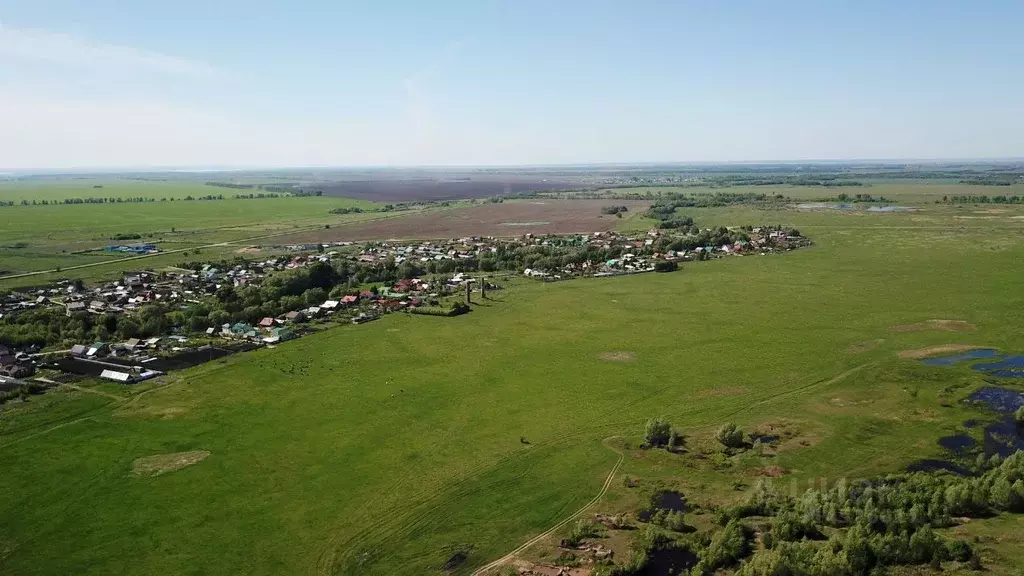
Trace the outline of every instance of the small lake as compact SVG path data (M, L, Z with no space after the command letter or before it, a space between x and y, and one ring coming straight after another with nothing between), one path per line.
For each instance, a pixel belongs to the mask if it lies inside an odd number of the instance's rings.
M990 409L997 412L1009 414L1014 413L1020 406L1024 405L1024 395L1015 390L994 386L985 386L968 396L969 401L984 403Z
M852 211L861 209L860 205L852 204L833 204L822 202L811 202L807 203L801 203L794 206L798 209L805 210L848 210ZM870 206L863 209L868 212L899 212L916 211L917 208L905 206L888 205L886 206Z
M1024 378L1024 355L1013 355L1002 358L999 362L982 363L972 366L972 369L984 372L993 376L1008 378Z
M870 212L895 212L914 211L917 209L912 207L900 206L872 206L866 209Z
M953 365L977 359L991 358L998 357L999 353L994 349L978 349L946 356L933 357L922 360L924 364L940 366Z

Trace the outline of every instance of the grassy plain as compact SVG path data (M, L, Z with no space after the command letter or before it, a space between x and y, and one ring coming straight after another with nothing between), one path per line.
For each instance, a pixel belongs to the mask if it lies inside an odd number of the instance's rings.
M621 482L624 476L675 484L696 501L728 501L742 496L731 483L757 481L749 470L765 464L746 455L703 467L664 452L634 449L646 418L663 414L699 445L726 419L748 427L783 425L797 434L770 462L788 471L783 480L805 486L817 479L886 473L938 452L937 437L957 430L970 411L958 401L982 380L968 369L931 367L896 356L904 350L958 342L1024 352L1024 295L1021 291L1024 227L1020 206L995 215L973 208L930 207L919 213L861 214L783 210L765 213L739 207L688 211L701 225L779 223L796 226L815 239L815 246L779 256L754 256L686 265L677 273L541 284L516 280L465 316L450 319L397 315L366 325L334 328L281 346L208 364L112 398L78 391L7 406L0 416L0 569L6 573L99 574L202 573L392 575L434 574L458 550L468 551L467 561L451 573L464 575L538 534L595 496L620 453L627 456L599 510L630 509L640 496ZM193 466L152 478L131 473L137 458L206 449L211 455ZM973 331L895 331L891 328L933 319L965 320ZM993 543L992 558L1016 558ZM988 523L997 520L971 523L980 534Z

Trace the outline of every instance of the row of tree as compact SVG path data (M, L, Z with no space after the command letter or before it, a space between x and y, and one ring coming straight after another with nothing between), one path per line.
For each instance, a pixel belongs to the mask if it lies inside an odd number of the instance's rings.
M870 203L875 202L886 203L891 201L883 196L875 197L870 194L864 193L858 193L852 196L845 193L840 193L837 197L837 201L845 202L849 201L856 202L863 202Z
M322 191L297 191L289 193L264 192L244 194L237 194L227 197L223 194L194 196L190 195L181 198L169 197L162 197L158 199L154 197L93 197L54 199L23 199L18 203L14 201L0 201L0 206L10 207L18 205L29 206L100 204L133 203L143 203L175 201L204 201L232 199L258 199L271 198L321 196Z
M957 195L953 196L943 196L942 203L953 204L1019 204L1024 203L1024 197L1015 195L1014 196L1000 195L993 196L983 195Z

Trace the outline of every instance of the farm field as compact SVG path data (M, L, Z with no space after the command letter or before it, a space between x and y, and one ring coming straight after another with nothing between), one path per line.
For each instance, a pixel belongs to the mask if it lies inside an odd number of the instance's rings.
M255 190L235 190L208 186L198 181L166 181L96 176L78 176L57 178L0 180L0 201L5 201L19 203L24 200L40 202L46 200L51 202L79 198L130 198L134 197L180 199L190 195L194 197L222 194L229 196L237 193L260 192Z
M422 239L455 238L469 236L519 236L525 234L585 233L609 230L646 208L649 202L630 200L571 200L538 199L506 201L424 214L412 215L387 221L378 221L282 236L281 241L288 243L394 239ZM612 204L625 205L630 209L623 219L601 214L601 208Z
M634 509L640 497L623 479L670 483L695 501L727 503L741 499L766 463L743 455L706 467L661 451L636 450L647 418L664 415L698 445L727 420L749 429L775 426L795 434L770 462L798 487L841 476L864 477L901 470L918 459L942 455L936 440L980 413L959 401L984 381L970 370L930 367L899 353L954 343L1024 352L1023 222L1021 207L921 206L921 212L883 213L751 209L745 206L686 210L701 226L780 223L802 229L816 245L780 256L731 258L685 265L677 272L547 284L516 280L456 319L395 315L367 325L335 328L272 348L231 357L131 389L102 388L106 394L59 390L0 411L0 483L0 566L5 573L88 574L206 573L388 575L469 574L570 515L597 495L614 468L608 491L593 510L611 512ZM991 539L981 547L991 573L1010 575L1020 554L1014 542ZM378 227L377 237L425 235L431 214L347 228ZM180 468L156 476L137 472L138 459L181 453ZM996 534L1018 525L1012 517L971 522L971 534ZM525 207L521 216L490 212L490 225L530 220L550 204ZM446 236L468 235L470 225L457 219L432 225ZM593 222L642 226L642 221L597 220L602 201L593 201ZM511 202L468 210L515 207ZM140 461L150 467L174 458ZM547 555L550 541L534 552Z
M489 197L543 190L566 189L583 187L577 179L556 176L549 178L511 174L428 174L403 174L402 178L342 181L317 183L316 187L323 190L325 195L376 201L400 202L420 200L430 201Z

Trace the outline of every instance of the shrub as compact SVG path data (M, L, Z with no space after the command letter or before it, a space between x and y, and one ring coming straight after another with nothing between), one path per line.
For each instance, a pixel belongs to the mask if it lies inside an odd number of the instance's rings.
M562 546L569 547L577 547L584 539L597 537L601 535L600 525L592 521L585 519L580 519L566 538L562 542Z
M674 452L683 447L684 441L684 436L676 430L672 430L667 444L667 451Z
M719 532L713 536L711 543L702 557L700 564L705 572L712 572L718 568L732 565L748 554L750 550L747 538L746 530L742 524L737 521L732 520Z
M744 446L743 431L733 423L726 423L717 432L715 436L716 440L728 448L740 448Z
M646 425L645 436L645 442L649 445L655 447L667 445L672 437L672 432L670 423L663 417L657 417L649 420Z
M660 260L655 263L654 268L655 272L672 272L678 270L678 264L673 261Z

